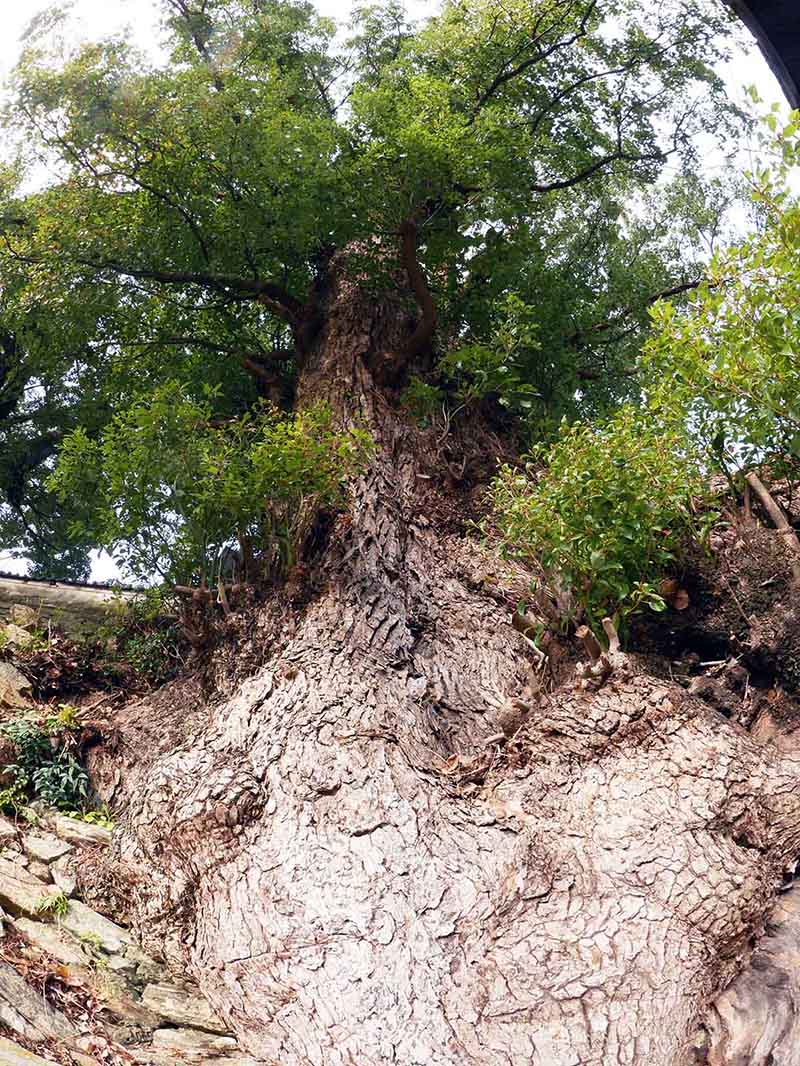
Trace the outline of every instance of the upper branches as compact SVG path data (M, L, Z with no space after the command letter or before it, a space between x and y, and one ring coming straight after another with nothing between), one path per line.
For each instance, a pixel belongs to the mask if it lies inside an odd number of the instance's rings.
M625 332L651 293L667 293L702 273L668 217L654 241L639 241L625 212L671 163L691 170L693 133L718 129L731 115L712 70L725 31L712 0L639 0L616 11L608 0L451 0L421 28L410 26L395 0L362 7L349 44L303 0L164 0L175 50L159 65L141 59L119 38L65 52L60 31L49 54L41 36L16 71L8 122L34 164L27 170L9 157L0 169L0 282L9 332L39 330L21 357L23 383L47 383L53 404L94 440L116 416L170 383L208 397L224 419L268 394L292 402L292 376L324 326L327 264L358 262L354 280L378 289L395 285L415 298L419 315L385 366L391 374L435 365L425 350L471 344L474 360L489 359L495 384L507 370L549 418L576 400L594 348ZM68 423L34 419L5 367L19 357L0 345L0 414L15 405L21 453ZM398 248L402 280L386 243ZM34 474L42 482L49 454Z
M319 327L319 249L376 248L369 272L395 282L381 250L388 235L399 235L401 264L421 312L403 356L409 359L431 344L442 321L454 335L471 324L449 321L454 313L486 314L478 294L461 301L459 292L483 233L499 232L513 261L532 232L563 226L579 187L583 203L607 202L612 213L690 144L694 128L723 113L710 68L720 21L687 0L645 0L611 19L604 0L457 0L420 30L413 30L392 1L361 12L355 38L343 49L333 43L333 29L304 3L287 0L164 0L184 48L161 70L146 69L118 44L80 51L59 66L30 56L17 74L16 122L58 157L66 180L30 205L38 230L30 241L20 231L6 237L7 251L55 289L59 272L119 285L127 317L166 305L200 318L239 303L257 305L288 326L303 349ZM352 93L347 114L339 111L331 86L345 68ZM562 307L562 336L587 316ZM482 266L500 275L505 266L486 252ZM202 336L205 332L186 321L180 334ZM558 248L541 256L555 270Z
M213 34L213 23L209 15L209 0L194 0L194 4L186 0L165 0L167 8L174 12L174 24L193 45L200 57L206 61L210 61L211 57L209 43Z
M598 0L564 0L551 6L543 5L540 13L536 13L527 39L512 47L507 55L500 61L500 68L485 87L479 90L477 101L469 117L469 123L474 122L483 108L492 100L502 87L528 73L532 68L554 57L558 53L569 49L587 35L598 6ZM490 37L494 36L500 17L499 11L494 17Z

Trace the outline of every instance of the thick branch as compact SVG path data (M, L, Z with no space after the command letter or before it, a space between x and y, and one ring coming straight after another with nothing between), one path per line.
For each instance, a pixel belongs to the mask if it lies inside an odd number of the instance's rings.
M21 509L26 503L28 476L43 463L56 454L64 436L63 432L54 430L43 435L38 439L28 443L25 454L7 471L5 481L2 488L9 504L16 509Z
M78 260L81 264L92 268L109 270L119 275L169 285L195 285L238 298L253 299L268 307L292 325L298 325L302 317L303 305L282 287L272 282L201 272L164 271L145 268L135 268L112 261L102 261Z
M196 24L193 24L192 13L184 0L167 0L167 2L176 12L185 22L193 43L200 56L206 61L210 61L210 56L207 45L199 31ZM201 4L200 16L205 15L205 11L206 3Z
M401 238L401 259L411 287L421 310L422 316L413 334L404 347L403 354L409 358L419 354L431 340L437 328L437 311L424 274L417 257L418 225L414 219L407 219L401 226L399 231Z
M15 334L2 330L0 334L0 422L7 424L11 415L15 413L24 395L27 378L19 372L20 367L21 355Z
M566 338L569 343L575 345L580 344L584 338L605 332L618 326L620 322L630 315L644 308L650 307L660 300L670 298L696 289L708 279L702 277L687 282L679 283L661 290L649 296L639 305L630 304L622 308L614 315L604 320L583 329L576 330Z
M241 347L225 344L190 335L168 337L153 344L196 346L212 352L218 352L233 357L244 370L258 381L269 386L271 390L279 390L280 386L279 366L299 357L296 349L274 349L270 351L259 349L253 353L242 352Z
M271 384L275 382L277 378L277 370L247 355L242 354L238 356L239 363L250 374L260 380L268 382Z
M591 164L568 178L559 179L548 183L535 184L531 187L531 191L542 194L571 188L587 180L606 167L617 161L630 162L642 162L650 160L663 161L667 157L667 152L658 152L643 154L630 153L618 150L596 160Z
M155 343L161 343L169 345L177 345L196 346L208 350L222 353L233 356L241 361L252 357L242 353L240 347L225 344L190 335L183 336L171 336ZM268 373L268 366L289 362L296 357L296 350L288 348L281 348L268 351L258 350L258 359L261 369Z

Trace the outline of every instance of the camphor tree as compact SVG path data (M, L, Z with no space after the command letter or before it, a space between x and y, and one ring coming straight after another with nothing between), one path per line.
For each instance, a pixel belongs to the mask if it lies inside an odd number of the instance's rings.
M165 3L173 47L170 63L153 70L119 39L64 54L59 11L36 20L17 76L9 122L22 147L4 166L1 407L0 522L4 543L19 545L30 558L81 576L87 548L114 524L87 512L82 490L62 483L59 501L46 486L55 457L73 429L98 442L103 429L161 389L179 387L201 404L213 389L216 421L246 414L260 397L286 408L326 400L329 386L306 388L335 277L349 276L365 294L390 299L393 327L366 345L383 394L404 392L422 422L460 408L462 426L484 393L500 393L536 434L568 413L603 410L627 393L648 300L697 281L706 241L717 234L728 194L722 183L699 183L695 132L736 128L710 65L720 48L725 19L713 5L630 5L610 23L600 3L453 6L421 31L412 32L397 5L362 9L347 45L305 4ZM42 174L58 175L35 196L16 192L42 182ZM651 186L668 169L673 182Z
M307 4L266 0L166 0L171 57L154 66L119 40L59 50L59 12L38 21L16 74L9 118L21 151L3 170L2 322L11 344L1 433L53 437L47 453L20 475L42 489L35 517L5 493L18 528L64 545L64 522L86 543L137 543L158 521L141 475L154 455L165 529L203 555L207 542L184 537L183 482L163 448L169 434L260 433L265 401L284 438L323 410L331 447L345 447L354 431L371 439L346 501L292 550L300 562L264 617L262 668L231 694L199 709L168 693L137 711L117 853L142 878L133 916L153 950L186 962L248 1049L262 1062L495 1064L678 1063L699 1013L731 972L767 905L771 863L800 827L790 765L759 753L740 732L723 732L663 684L642 676L598 694L566 692L536 703L531 645L513 626L509 596L492 590L486 557L464 523L481 515L488 478L526 435L546 435L561 415L602 412L635 395L634 360L650 303L698 284L704 239L714 242L726 190L699 183L697 134L730 133L737 121L712 67L725 43L729 17L712 1L454 0L418 28L393 3L361 9L346 41ZM487 742L524 718L536 739L537 760L523 772L501 767L488 782ZM190 451L204 485L202 513L213 521L214 447ZM44 162L54 178L36 192L28 179ZM129 516L120 510L133 483L140 501Z

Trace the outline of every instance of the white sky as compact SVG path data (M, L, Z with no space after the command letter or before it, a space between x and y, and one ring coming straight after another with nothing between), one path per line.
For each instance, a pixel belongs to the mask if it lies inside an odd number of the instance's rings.
M130 27L137 44L146 47L157 37L160 14L158 0L76 0L74 10L81 23L81 35L95 39L124 26ZM10 0L0 0L2 11L0 15L0 79L5 79L19 55L20 48L19 39L31 19L39 12L51 6L50 0L19 0L18 4ZM316 0L316 6L323 14L345 20L352 6L350 0ZM438 5L422 0L407 0L406 8L413 15L419 17L431 12Z
M130 27L137 43L145 47L152 44L157 35L159 13L157 0L75 0L75 12L81 23L82 35L95 38L125 26ZM19 55L21 34L34 15L52 5L46 0L0 0L3 9L0 18L0 79L5 79ZM736 94L747 84L755 84L766 101L783 100L778 84L754 44L752 52L731 64L726 72L732 91ZM316 6L323 13L343 20L347 18L352 5L350 0L316 0ZM439 5L431 0L406 0L406 7L413 16L421 17L434 11Z
M75 0L74 12L79 21L80 36L95 39L125 26L129 27L136 43L145 49L152 48L157 39L160 11L157 0ZM51 6L50 0L0 0L0 83L6 79L19 57L21 49L20 37L31 19L40 11ZM752 47L728 66L724 72L732 96L741 100L743 87L754 84L767 105L775 100L785 102L777 83L753 41ZM316 0L317 8L325 14L345 21L352 6L350 0ZM103 554L94 559L93 578L99 581L116 579L119 575L112 560ZM420 17L432 13L440 5L430 0L406 0L406 7L413 16ZM0 569L25 570L25 563L16 564L6 559L0 545Z

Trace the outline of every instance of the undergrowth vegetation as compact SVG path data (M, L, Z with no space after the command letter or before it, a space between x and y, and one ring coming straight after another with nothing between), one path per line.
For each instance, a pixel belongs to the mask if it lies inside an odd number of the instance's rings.
M20 718L4 723L0 728L0 734L13 743L15 752L15 761L1 768L6 784L0 792L0 807L17 813L31 802L37 800L64 811L82 809L89 801L89 778L80 761L76 734L79 727L76 708L63 704L59 710L45 718Z
M739 469L764 463L800 470L800 199L789 190L789 174L800 165L800 112L795 112L791 120L779 131L775 114L770 116L775 137L762 146L782 163L753 175L753 199L763 218L763 229L748 240L713 257L704 282L688 309L683 312L663 301L652 311L653 329L644 350L642 364L651 417L657 422L679 413L707 465L730 475Z
M83 760L84 751L103 722L90 713L122 694L142 693L174 676L185 663L186 645L175 610L175 596L153 588L131 599L120 599L107 622L81 639L68 636L52 623L43 631L32 611L24 627L16 623L0 630L0 637L12 629L14 633L0 645L0 660L11 665L26 684L15 693L10 685L7 698L20 700L15 715L0 723L0 741L4 742L6 763L0 766L0 811L36 822L40 804L87 823L111 828L114 822L107 807L97 804ZM65 695L78 702L65 702Z
M131 598L119 598L109 619L98 631L97 637L125 669L130 669L135 677L147 685L157 685L172 679L186 664L187 644L179 622L180 604L174 594L165 585L143 590Z
M243 566L250 581L259 576L273 577L290 567L317 509L342 502L345 483L365 464L370 448L369 435L358 429L338 432L331 411L322 404L290 416L263 404L243 415L220 421L213 416L214 389L198 399L176 382L169 382L115 417L97 440L79 427L65 441L50 486L62 501L82 499L82 515L73 523L73 535L100 544L116 556L128 572L147 579L158 573L168 582L190 584L217 580L222 553L233 542L238 541ZM164 651L152 637L139 645L138 654L145 660Z
M628 406L603 425L576 424L564 427L555 444L534 449L527 467L521 470L506 466L492 486L492 501L499 534L508 551L543 568L545 584L570 590L576 611L581 608L596 628L605 615L617 613L621 619L644 607L663 611L667 605L658 590L658 579L674 564L685 539L699 524L699 502L706 494L702 474L678 431L667 432L648 423L641 412ZM703 510L705 523L715 518L713 511Z

